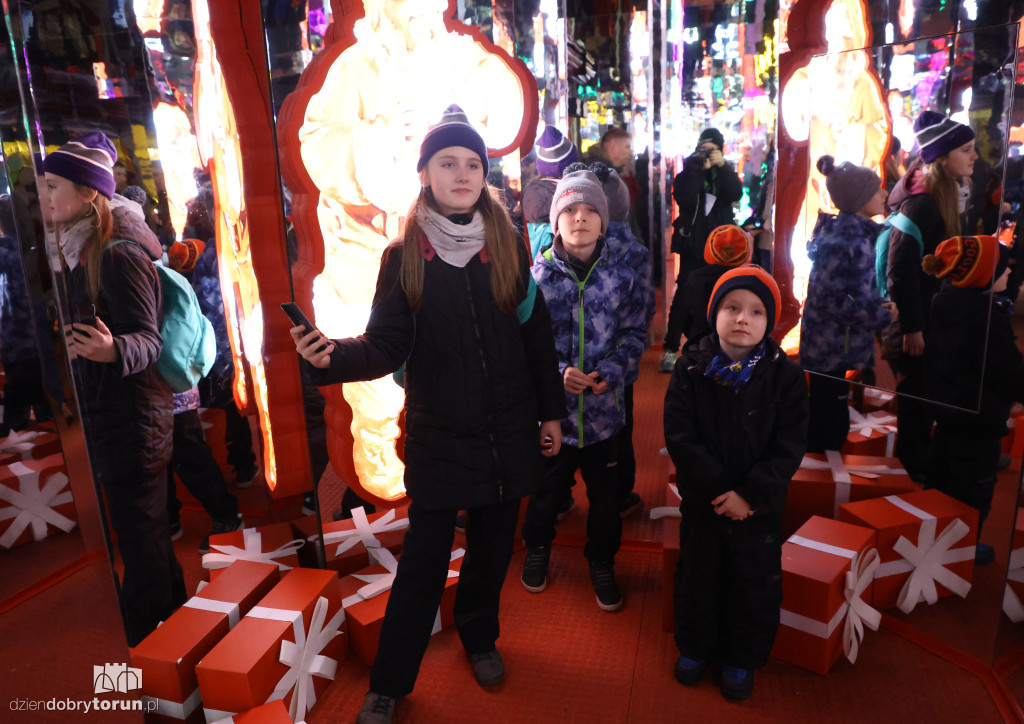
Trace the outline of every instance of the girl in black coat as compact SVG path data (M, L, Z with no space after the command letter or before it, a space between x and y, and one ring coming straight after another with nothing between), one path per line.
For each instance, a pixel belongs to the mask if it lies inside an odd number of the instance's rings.
M679 561L675 573L675 640L680 653L674 676L684 685L695 686L705 675L710 659L719 658L722 665L721 692L728 699L745 699L753 690L754 670L766 664L780 619L782 515L788 481L795 474L805 450L808 406L805 374L768 335L779 317L780 295L773 279L759 267L752 265L726 271L714 288L708 307L708 321L716 331L702 340L696 349L684 349L676 365L665 398L664 420L667 449L677 469L681 516Z
M467 509L467 549L456 595L455 623L479 684L490 687L504 679L504 665L497 649L499 595L511 557L520 498L530 493L542 478L543 457L556 455L562 442L559 420L567 414L547 307L529 272L529 250L518 238L503 206L493 201L485 182L487 146L457 106L451 106L422 142L418 166L422 189L407 218L405 234L384 252L367 330L359 337L333 341L322 350L319 331L303 335L303 326L291 329L299 353L313 368L312 379L318 385L380 378L405 365L406 416L405 473L410 523L382 627L378 653L371 670L370 689L358 722L390 722L397 699L412 691L443 591L458 510Z
M155 367L163 345L159 330L161 293L152 257L159 245L143 223L138 224L130 202L114 195L113 165L118 156L113 145L101 132L80 136L46 157L44 165L50 210L57 232L74 318L69 349L73 355L84 427L94 476L102 484L125 570L119 594L129 645L136 645L186 599L183 576L172 546L167 512L166 468L170 460L172 428L172 391ZM111 245L118 238L136 242Z

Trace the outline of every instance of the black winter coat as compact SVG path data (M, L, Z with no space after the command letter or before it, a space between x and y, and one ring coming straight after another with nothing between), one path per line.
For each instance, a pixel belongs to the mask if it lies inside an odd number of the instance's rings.
M94 475L102 482L116 482L132 476L150 476L166 468L170 460L173 428L172 392L155 366L164 344L158 327L162 318L162 296L154 263L140 246L128 243L112 246L103 253L101 267L101 293L97 305L97 314L112 332L119 359L112 363L97 363L78 357L73 364L79 386L80 401ZM67 273L70 303L81 305L91 304L87 291L85 268L80 265Z
M679 208L679 215L674 223L675 232L672 238L671 252L681 254L684 268L693 268L706 264L703 257L705 243L711 231L721 225L736 223L732 204L739 201L742 195L742 183L732 166L727 163L720 167L714 166L707 170L703 169L704 158L700 156L690 156L684 162L684 169L674 178L672 195ZM705 212L708 193L715 195L715 201L710 211Z
M714 331L708 323L708 307L713 289L720 278L730 268L716 264L708 264L692 271L686 278L684 286L679 293L683 295L681 303L682 307L681 331L686 338L685 349L696 349L702 339Z
M1011 321L1009 300L997 295L989 318L990 294L980 289L959 289L945 281L931 303L932 320L925 346L925 380L927 397L941 403L966 409L935 408L936 420L961 439L998 439L1007 434L1006 424L1013 401L1024 401L1024 359L1016 345Z
M542 478L543 465L538 436L539 421L559 420L567 415L548 310L539 288L529 318L520 325L517 315L500 312L491 293L489 266L477 254L463 269L447 264L438 255L424 261L423 309L413 316L400 281L403 241L392 242L383 255L369 321L364 335L336 341L329 370L316 370L309 365L315 384L371 380L393 373L404 363L406 400L405 483L409 498L428 509L471 508L521 497L533 491ZM520 299L525 299L531 281L527 247L520 243Z
M682 351L672 376L665 398L664 421L667 449L676 467L678 487L685 513L718 517L727 525L733 522L722 516L716 516L710 501L733 489L746 500L758 516L782 514L788 482L798 468L806 449L808 402L805 376L800 367L788 357L771 338L767 338L765 356L757 365L749 381L738 387L722 386L703 374L720 349L717 333L704 338L697 349Z

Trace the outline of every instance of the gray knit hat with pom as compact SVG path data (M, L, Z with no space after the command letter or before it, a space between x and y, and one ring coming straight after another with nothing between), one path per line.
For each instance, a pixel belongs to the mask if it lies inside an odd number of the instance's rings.
M836 165L833 156L825 155L818 159L817 168L826 178L826 187L833 203L841 212L856 214L868 204L881 186L881 179L873 170L848 162L844 162Z
M598 177L592 172L588 170L569 171L567 168L562 178L557 184L551 206L550 221L552 232L558 235L558 218L565 209L574 204L586 203L594 207L597 211L601 218L602 226L601 233L605 234L609 221L609 215L608 204L604 190Z

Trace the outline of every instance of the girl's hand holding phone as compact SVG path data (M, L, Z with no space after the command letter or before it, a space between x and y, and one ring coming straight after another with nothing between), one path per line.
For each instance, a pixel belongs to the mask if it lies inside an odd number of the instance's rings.
M97 317L95 327L87 324L77 322L72 324L72 335L74 342L76 355L97 362L111 363L117 361L118 357L117 349L113 342L113 337L103 320Z
M330 354L335 348L334 343L328 343L324 348L324 337L316 329L304 334L306 328L303 324L290 328L290 333L296 345L297 352L308 362L319 369L326 369L330 367Z

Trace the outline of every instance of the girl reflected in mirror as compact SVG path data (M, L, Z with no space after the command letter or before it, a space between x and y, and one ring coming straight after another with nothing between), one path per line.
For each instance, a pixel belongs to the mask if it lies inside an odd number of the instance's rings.
M162 298L154 260L162 250L135 203L115 195L113 167L118 155L112 142L102 133L88 133L74 139L47 156L43 162L52 221L55 227L70 306L77 313L67 342L79 388L81 410L94 477L102 484L124 569L119 598L129 645L134 647L186 599L182 571L173 551L167 514L166 469L170 459L173 424L172 391L155 366L162 348L159 323Z

